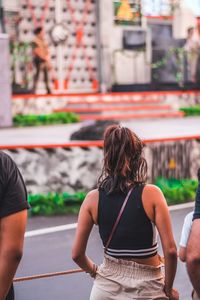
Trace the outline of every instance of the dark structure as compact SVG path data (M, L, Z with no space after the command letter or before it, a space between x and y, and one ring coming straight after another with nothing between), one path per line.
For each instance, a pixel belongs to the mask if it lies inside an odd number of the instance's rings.
M102 140L105 129L110 125L117 124L119 124L119 122L115 121L97 121L90 125L84 126L79 130L75 132L71 135L71 140L91 140L89 141L96 140Z

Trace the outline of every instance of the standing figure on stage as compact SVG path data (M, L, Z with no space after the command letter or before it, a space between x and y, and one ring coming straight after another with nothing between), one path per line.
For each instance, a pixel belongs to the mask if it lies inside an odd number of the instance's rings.
M35 66L36 72L34 76L33 91L35 92L36 90L40 72L42 70L44 74L44 80L46 88L47 94L50 94L51 92L49 85L48 74L51 68L50 61L49 51L48 46L45 40L43 28L41 27L37 27L34 31L34 33L35 37L33 43L32 41L33 53L34 58L33 61Z
M186 43L184 47L187 53L188 61L191 77L191 81L194 83L196 83L197 79L196 77L197 73L197 69L200 52L200 28L199 26L196 33L195 30L193 27L189 27L187 31L187 38Z

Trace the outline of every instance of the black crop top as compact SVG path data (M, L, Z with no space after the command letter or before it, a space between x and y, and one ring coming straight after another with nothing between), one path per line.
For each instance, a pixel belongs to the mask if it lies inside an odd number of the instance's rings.
M107 254L117 258L147 258L156 255L158 246L157 245L157 232L155 226L148 217L143 207L142 200L142 195L144 184L137 184L134 188L129 198L122 216L111 241L108 247ZM125 199L126 194L119 192L108 195L102 188L99 192L98 219L99 231L104 247L105 246L118 215L121 207Z

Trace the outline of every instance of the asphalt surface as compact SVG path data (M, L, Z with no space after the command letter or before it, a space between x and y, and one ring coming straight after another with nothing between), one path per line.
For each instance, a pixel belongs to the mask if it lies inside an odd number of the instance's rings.
M61 271L78 267L71 261L71 247L73 242L75 230L70 230L64 231L32 237L27 237L25 240L25 244L24 255L16 276L24 276L49 272ZM88 300L92 284L92 279L84 273L70 275L47 279L42 279L21 283L15 283L16 300L84 300ZM30 219L28 224L27 231L35 230L41 228L45 228L77 222L77 216L62 216L49 218L39 217ZM187 300L191 299L191 287L184 264L179 261L175 283L175 287L180 291L180 300ZM97 228L94 228L88 244L88 255L97 263L101 262L103 255L102 247ZM178 244L180 237L180 235L184 217L193 208L185 208L187 209L176 210L171 212L173 227L175 238Z
M14 128L0 129L0 146L19 145L48 145L65 144L69 142L71 134L79 129L81 126L86 125L93 124L93 121L86 121L82 123L63 125L48 126L38 127ZM181 137L200 136L200 117L188 117L186 118L148 119L135 120L125 122L121 122L122 125L127 127L131 129L143 139L152 139Z

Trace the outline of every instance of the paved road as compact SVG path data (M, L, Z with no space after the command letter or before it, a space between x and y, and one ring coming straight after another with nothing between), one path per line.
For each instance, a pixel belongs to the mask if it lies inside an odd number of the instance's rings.
M70 253L75 230L73 229L65 231L32 237L26 238L25 243L25 251L17 276L23 276L41 273L59 271L77 267L75 265L71 260ZM92 284L92 280L84 273L55 278L47 279L23 283L15 283L16 296L16 300L81 300L88 300ZM77 216L61 216L63 217L43 218L30 218L28 226L28 231L46 227L56 226L76 222ZM181 295L180 300L190 300L191 286L188 279L184 264L179 262L175 285L180 291ZM94 228L88 246L88 254L98 263L100 263L102 259L102 253L101 242L98 235L97 228ZM191 211L191 208L187 208L171 212L174 232L177 243L178 242L184 217L187 212Z
M78 129L83 125L94 124L90 121L86 121L88 122L74 124L64 125L47 126L39 127L15 128L0 129L0 146L17 145L32 145L65 144L69 142L71 134ZM188 117L186 118L150 119L146 119L123 122L122 121L122 125L127 126L138 134L141 138L146 139L172 138L176 137L195 136L200 136L200 117Z

